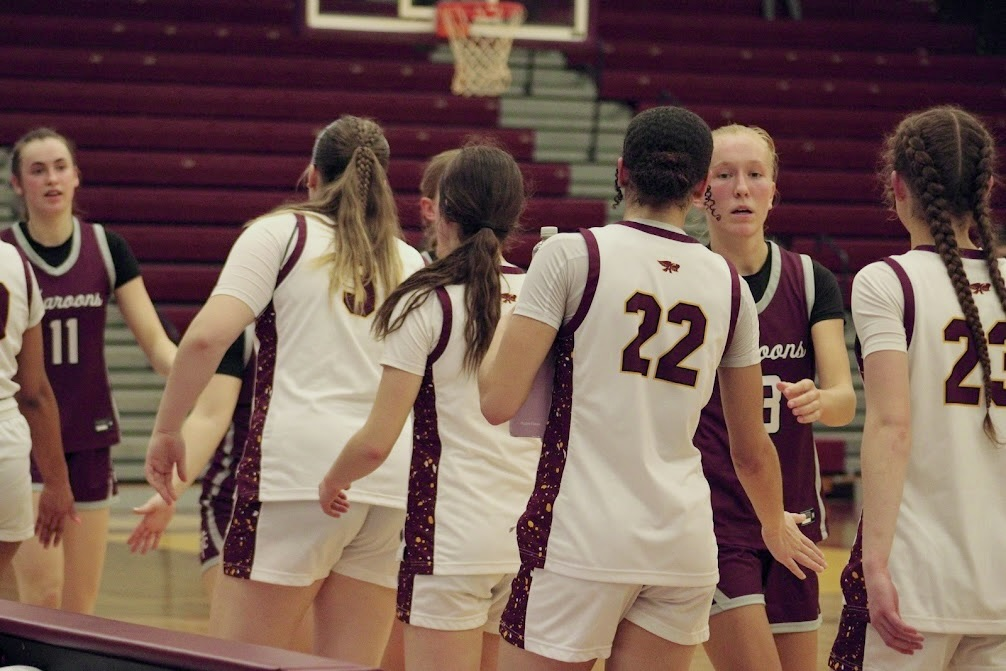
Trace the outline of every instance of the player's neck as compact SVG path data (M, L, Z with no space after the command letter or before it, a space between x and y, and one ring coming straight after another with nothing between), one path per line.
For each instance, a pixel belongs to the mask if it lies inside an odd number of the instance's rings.
M769 254L768 245L762 236L740 237L717 236L711 233L710 238L710 248L731 262L742 276L752 275L758 272L764 265Z
M924 245L935 246L935 240L928 226L925 222L911 222L911 224L906 226L910 234L911 248L915 248ZM958 249L979 249L970 237L969 232L970 229L969 222L963 222L954 226L955 238Z
M66 242L71 236L73 232L73 217L71 213L55 217L49 218L33 216L27 222L28 233L35 242L47 247L56 247Z
M684 229L686 210L679 207L657 208L638 205L627 205L622 218L626 220L635 219L647 219L675 226L679 228Z

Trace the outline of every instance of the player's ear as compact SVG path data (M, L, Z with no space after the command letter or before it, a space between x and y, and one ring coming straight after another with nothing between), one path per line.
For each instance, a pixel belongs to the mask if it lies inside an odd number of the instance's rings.
M319 173L315 165L311 164L307 169L306 184L309 190L316 190L320 182L320 178Z
M435 208L433 199L424 196L419 199L419 208L423 226L432 224L435 221L437 212Z

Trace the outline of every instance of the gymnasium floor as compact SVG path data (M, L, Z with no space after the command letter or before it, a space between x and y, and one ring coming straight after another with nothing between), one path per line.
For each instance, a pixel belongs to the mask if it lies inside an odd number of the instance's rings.
M200 587L197 555L198 547L198 519L195 513L195 489L187 492L159 551L143 556L131 554L124 542L136 523L131 508L145 501L150 491L146 486L128 485L121 488L119 500L113 510L106 568L96 614L103 617L189 632L206 633L208 605ZM831 535L824 548L830 566L821 579L821 603L824 622L819 641L819 669L826 669L827 655L835 635L841 604L839 577L855 534L856 522L851 503L845 499L828 499L827 504ZM16 598L11 577L5 574L0 581L0 598ZM700 649L692 666L693 671L712 671L712 666Z

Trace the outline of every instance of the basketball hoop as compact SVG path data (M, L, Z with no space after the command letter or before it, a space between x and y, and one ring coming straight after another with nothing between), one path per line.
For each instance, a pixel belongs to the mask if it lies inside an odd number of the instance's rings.
M471 96L496 96L506 91L512 81L508 61L516 29L523 24L525 17L525 7L517 2L490 0L486 1L441 1L436 6L436 32L439 37L448 38L455 62L455 73L451 88L456 95Z

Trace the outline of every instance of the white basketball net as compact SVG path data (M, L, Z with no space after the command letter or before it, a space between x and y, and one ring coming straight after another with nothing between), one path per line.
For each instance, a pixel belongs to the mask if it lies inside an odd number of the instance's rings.
M483 5L467 10L463 7L449 5L439 9L455 61L455 72L451 87L453 94L467 96L497 96L507 90L511 82L512 77L508 62L516 29L523 23L525 16L523 8L519 7L514 11L502 11L497 2L488 2Z

